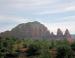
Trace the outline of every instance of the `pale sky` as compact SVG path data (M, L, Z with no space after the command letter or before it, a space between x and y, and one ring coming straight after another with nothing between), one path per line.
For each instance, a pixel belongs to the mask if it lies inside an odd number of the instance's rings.
M65 29L69 29L69 30L71 34L75 34L75 0L0 0L0 32L7 31L5 30L10 30L14 27L21 23L24 23L32 21L38 21L45 25L50 31L51 32L57 33L56 32L56 31L59 27L64 33Z

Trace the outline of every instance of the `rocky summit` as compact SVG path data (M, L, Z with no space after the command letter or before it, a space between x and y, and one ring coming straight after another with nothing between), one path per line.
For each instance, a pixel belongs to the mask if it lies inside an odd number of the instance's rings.
M52 32L50 33L46 26L45 26L39 22L35 21L33 22L24 23L20 24L14 28L10 31L8 31L0 33L0 36L5 38L6 37L13 37L23 39L29 39L27 38L36 39L60 39L71 38L71 36L67 28L66 32L65 30L65 34L63 34L63 32L59 29L57 30L57 34L56 35Z
M5 37L9 36L10 37L11 36L17 38L27 38L38 39L42 39L49 38L50 33L48 29L42 24L39 22L36 21L32 22L24 23L20 24L14 28L10 31L5 31L7 32L1 33L2 38L3 37Z

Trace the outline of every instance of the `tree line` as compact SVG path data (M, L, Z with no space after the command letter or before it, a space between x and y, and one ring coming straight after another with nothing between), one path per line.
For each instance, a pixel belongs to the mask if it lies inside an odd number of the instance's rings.
M0 58L75 58L75 42L74 42L70 44L69 43L67 40L49 40L43 39L39 40L25 39L10 38L1 38L0 36Z

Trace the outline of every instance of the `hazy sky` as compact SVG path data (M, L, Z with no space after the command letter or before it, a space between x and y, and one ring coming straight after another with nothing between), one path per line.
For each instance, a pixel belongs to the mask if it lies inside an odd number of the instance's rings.
M0 0L0 32L8 30L10 30L17 25L21 23L25 23L31 21L38 21L42 23L47 26L51 33L52 31L55 32L56 32L57 28L58 28L62 29L63 33L67 27L73 35L75 32L75 0Z

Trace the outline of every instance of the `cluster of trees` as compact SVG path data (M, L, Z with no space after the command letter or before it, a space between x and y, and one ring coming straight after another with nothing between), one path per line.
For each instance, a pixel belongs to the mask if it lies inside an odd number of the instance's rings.
M55 40L37 40L27 39L23 39L9 38L1 38L0 36L0 58L75 58L75 42L74 42L70 44L69 44L67 40L59 40L61 41Z

